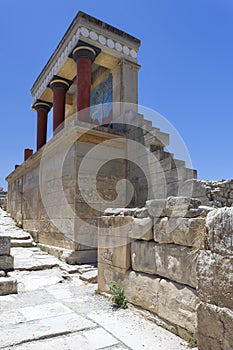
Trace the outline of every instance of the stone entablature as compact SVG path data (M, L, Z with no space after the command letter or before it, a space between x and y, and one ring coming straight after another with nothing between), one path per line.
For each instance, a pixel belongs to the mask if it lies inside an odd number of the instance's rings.
M95 63L108 69L112 69L117 65L120 60L124 59L137 65L137 53L140 45L140 41L132 36L99 20L96 19L82 12L79 12L73 21L59 44L48 62L32 87L31 91L33 99L33 103L38 99L46 100L51 102L51 93L47 87L54 75L62 76L68 79L74 80L75 64L70 58L70 54L77 45L80 40L88 44L96 46L101 49L101 53L97 58Z

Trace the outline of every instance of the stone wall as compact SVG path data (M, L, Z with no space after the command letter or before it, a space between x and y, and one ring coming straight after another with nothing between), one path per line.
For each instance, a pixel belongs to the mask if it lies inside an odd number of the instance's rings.
M14 260L13 256L10 255L11 239L10 237L6 236L0 236L0 295L4 295L17 293L17 284L16 280L12 278L7 276L7 273L13 270L14 268Z
M166 200L148 200L145 208L110 210L105 211L106 216L99 219L99 249L98 253L99 285L100 290L107 291L109 283L115 280L124 286L126 295L130 302L151 312L158 317L160 324L182 337L187 337L187 333L193 333L197 328L197 317L196 310L199 300L196 290L197 283L196 268L196 251L204 246L205 226L205 218L207 211L199 207L201 203L198 199L189 199L185 197L170 197Z
M216 208L227 207L231 207L233 204L233 179L228 180L210 181L206 180L202 180L192 179L194 180L189 180L184 183L182 190L185 193L187 189L192 188L192 197L199 198L204 206L205 205L212 206Z
M131 303L151 312L155 321L166 328L182 337L187 339L188 334L198 332L199 350L230 350L233 346L233 317L232 276L233 208L227 208L215 209L210 207L202 206L199 199L183 197L170 197L166 200L149 200L144 208L120 209L109 209L105 211L105 215L99 219L99 244L98 259L99 275L98 279L99 287L102 291L109 291L108 286L113 280L124 286L126 296Z
M233 236L233 208L222 208L213 211L208 214L206 223L207 227L207 250L201 250L198 257L197 268L198 294L201 301L197 309L199 350L229 350L233 348L233 258L232 254Z
M5 210L6 210L7 206L7 192L2 190L4 189L1 187L0 188L0 207Z

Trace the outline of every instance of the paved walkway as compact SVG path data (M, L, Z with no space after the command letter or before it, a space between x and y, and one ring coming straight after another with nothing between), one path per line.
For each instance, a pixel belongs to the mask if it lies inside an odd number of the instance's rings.
M57 259L35 247L22 248L17 242L17 247L11 248L11 254L15 256L15 271L9 274L18 280L18 294L5 296L0 296L0 349L31 350L95 350L99 349L106 350L121 350L125 349L140 350L184 350L188 348L185 342L178 337L153 323L142 316L132 307L114 311L106 298L94 293L97 288L97 284L90 284L80 278L89 271L94 274L94 269L89 266L72 266L62 263ZM0 210L0 235L10 235L14 238L25 240L28 233L16 227L13 221L4 211Z

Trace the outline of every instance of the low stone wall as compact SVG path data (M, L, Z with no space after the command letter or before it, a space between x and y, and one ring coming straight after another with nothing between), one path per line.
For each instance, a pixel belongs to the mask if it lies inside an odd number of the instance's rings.
M202 204L212 206L216 208L227 207L231 207L233 204L233 179L227 180L212 181L192 179L193 180L187 180L183 187L182 191L186 194L187 188L192 187L193 191L192 192L192 197L198 198L201 200Z
M98 257L99 277L98 281L101 291L108 291L108 286L113 280L124 286L128 301L153 313L155 319L159 324L182 337L187 339L188 334L198 332L200 350L230 350L233 346L233 331L232 264L233 208L216 209L200 205L200 200L183 197L170 197L166 200L152 200L148 201L145 208L127 209L110 209L106 211L104 216L99 219L99 246Z
M207 250L201 250L198 257L197 268L198 292L200 300L201 301L197 309L199 350L229 350L233 348L233 257L232 253L233 237L233 208L222 208L213 211L208 214L206 222L207 230Z
M10 254L11 238L7 236L0 236L0 295L4 295L17 293L17 284L16 280L7 276L7 273L13 270L14 268L14 258Z
M194 199L189 199L185 197L170 197L166 200L151 200L147 202L146 208L138 209L108 210L105 216L99 219L99 249L98 253L99 281L99 289L108 291L108 284L115 280L124 286L126 296L130 302L147 310L158 316L163 326L182 337L187 337L187 333L193 333L197 328L197 319L196 308L199 302L196 290L197 283L196 272L196 250L204 246L205 226L205 217L209 208L200 208L201 201Z

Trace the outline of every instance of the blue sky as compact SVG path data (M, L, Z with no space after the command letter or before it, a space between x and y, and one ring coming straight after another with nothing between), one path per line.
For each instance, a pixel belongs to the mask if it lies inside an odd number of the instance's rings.
M0 177L0 186L6 187L5 178L13 169L14 165L23 161L23 150L28 147L35 149L36 129L36 113L30 110L31 102L30 89L34 81L47 61L74 17L79 10L86 12L123 30L141 39L142 43L139 55L139 62L142 66L139 75L139 103L160 113L170 121L181 135L189 151L193 165L198 171L198 177L202 179L212 179L233 178L232 146L233 118L233 0L120 0L116 1L92 0L79 1L75 0L42 0L38 1L22 0L0 0L0 35L1 45L0 56L1 78L1 125L0 154L1 158ZM50 129L52 119L50 114Z

